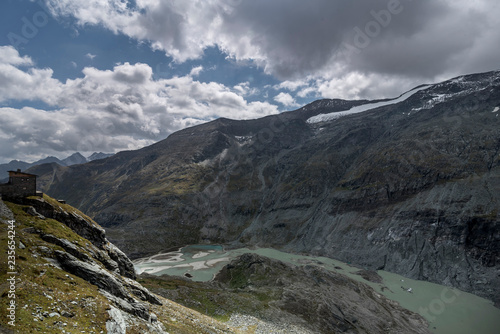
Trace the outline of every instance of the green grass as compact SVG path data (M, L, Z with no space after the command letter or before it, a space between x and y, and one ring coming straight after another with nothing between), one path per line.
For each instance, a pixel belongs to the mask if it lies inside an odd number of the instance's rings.
M495 209L491 211L491 212L476 216L476 217L480 219L484 219L490 221L495 221L498 216L498 211L499 210Z
M208 316L212 317L217 320L224 322L228 321L230 317L230 312L224 310L223 305L215 297L220 291L216 289L209 287L202 283L196 282L192 282L174 278L166 279L160 279L150 277L146 278L139 278L138 282L149 289L161 295L168 296L177 295L177 298L169 298L182 305L197 311Z
M198 165L191 165L186 167L178 168L171 173L157 181L154 186L149 186L140 190L141 192L145 192L151 195L170 195L181 196L201 191L206 186L214 180L211 176L212 170Z
M230 318L232 313L237 313L258 316L267 308L272 301L277 299L274 293L270 293L263 291L248 292L237 288L232 289L228 289L207 283L189 281L172 277L160 277L148 276L137 279L140 283L151 291L170 299L184 306L199 312L222 322L227 322ZM244 278L240 277L242 284ZM233 286L238 286L238 283Z
M24 213L23 206L5 202L14 213L16 222L16 246L21 242L27 247L23 249L16 247L16 268L17 273L16 296L16 325L15 330L19 333L61 333L62 329L69 333L93 332L98 333L105 330L105 324L108 319L106 310L109 306L109 302L99 293L97 287L76 276L67 273L51 265L44 258L50 254L43 254L41 246L52 250L61 248L54 245L46 243L36 234L27 233L24 229L31 227L56 236L65 238L75 243L82 245L89 242L67 228L61 228L62 224L50 219L43 220ZM0 284L0 291L1 298L0 307L0 322L3 327L9 328L5 312L9 301L7 284ZM5 250L8 243L7 226L1 223L0 230L0 249ZM61 314L64 310L73 317L43 317L42 312L57 312ZM6 269L7 261L6 252L1 251L0 256L1 267ZM0 282L6 282L7 274L2 270L0 277Z
M63 330L67 333L106 333L106 323L109 319L108 311L111 304L98 290L96 286L53 265L50 260L54 257L54 250L62 250L61 247L48 243L41 239L40 233L52 234L58 238L63 238L79 246L83 252L92 255L85 248L91 245L89 241L81 237L64 224L52 219L42 219L27 214L24 210L27 206L4 202L14 214L16 222L16 246L22 242L26 248L16 247L16 267L17 275L16 294L16 333L31 333L60 334ZM188 289L189 293L185 296L186 304L193 306L192 308L213 317L217 320L228 321L231 313L219 307L222 303L227 305L230 301L217 299L217 289L186 285L182 281L174 282L158 281L155 287L163 291L180 291ZM6 270L7 262L8 226L2 223L0 229L0 262L2 270L0 274L0 328L13 328L8 325L7 311L9 289ZM171 333L209 333L209 329L205 332L203 323L193 323L191 318L173 320L168 309L152 306L158 315L158 319ZM77 210L68 205L62 205L48 196L44 196L45 201L54 206L56 210L60 209L87 217ZM141 320L132 325L127 325L127 334L141 334L147 331L146 323ZM49 317L45 316L56 311L60 316Z

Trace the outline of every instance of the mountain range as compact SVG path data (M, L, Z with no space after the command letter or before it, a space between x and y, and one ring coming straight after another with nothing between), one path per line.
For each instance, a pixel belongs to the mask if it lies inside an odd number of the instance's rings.
M61 160L55 157L51 156L45 158L31 163L23 161L17 160L13 160L8 163L4 164L0 164L0 181L9 177L7 171L20 169L25 170L31 167L48 163L56 163L62 166L69 166L89 162L94 160L103 159L111 156L114 154L108 154L100 152L99 153L95 152L91 155L85 158L81 153L77 152Z
M238 121L223 118L174 133L164 140L141 150L121 152L108 158L66 167L54 164L34 166L28 171L39 176L41 190L56 198L64 199L95 219L106 229L108 238L133 259L173 247L199 243L223 243L232 247L251 246L272 247L292 252L326 256L372 269L383 269L409 277L452 286L489 298L499 305L500 221L500 71L463 76L436 84L420 86L396 98L373 101L329 99L316 101L299 109L259 119Z

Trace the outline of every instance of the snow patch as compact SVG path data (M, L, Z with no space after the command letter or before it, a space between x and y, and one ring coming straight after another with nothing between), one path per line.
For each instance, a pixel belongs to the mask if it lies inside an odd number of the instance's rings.
M433 85L433 91L438 91L443 89L448 90L451 83L456 86L454 90L458 87L461 90L451 93L429 93L432 94L430 99L423 103L421 107L412 109L412 111L419 111L433 108L436 105L447 101L453 98L464 96L490 88L498 84L494 83L500 78L500 72L496 72L493 76L487 76L479 80L474 80L468 81L467 77L463 76L452 80Z
M387 101L366 104L354 107L348 110L336 112L325 114L320 114L312 117L307 120L307 123L311 124L330 121L349 115L363 112L377 108L398 103L405 101L407 99L416 93L429 87L430 86L422 86L406 93L402 95L398 98Z
M235 136L235 139L239 142L237 143L241 146L251 141L253 137L254 136Z
M430 109L434 107L435 105L443 102L449 98L452 97L457 94L436 94L434 97L429 100L425 102L423 106L418 108L413 108L412 111L417 111Z
M450 83L459 83L463 82L465 78L463 77L458 77L458 78L451 80Z
M495 107L493 111L491 112L495 113L499 111L500 109L499 107Z

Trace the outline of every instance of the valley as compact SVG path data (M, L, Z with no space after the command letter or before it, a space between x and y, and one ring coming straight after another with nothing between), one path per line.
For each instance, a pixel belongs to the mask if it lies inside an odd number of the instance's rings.
M265 248L250 249L246 248L225 250L222 246L214 245L193 245L184 247L175 252L166 252L146 258L134 261L134 265L138 274L145 273L161 277L162 275L186 277L195 282L209 282L219 273L222 268L244 254L254 254L282 262L294 266L316 266L338 274L344 275L358 282L369 285L377 292L398 303L403 307L411 311L418 313L428 321L430 332L436 334L466 334L471 333L496 334L500 325L500 309L496 308L492 302L469 293L444 286L423 281L414 280L382 270L375 272L368 273L360 268L330 258L291 254ZM183 303L179 297L178 302ZM253 283L249 283L250 289Z

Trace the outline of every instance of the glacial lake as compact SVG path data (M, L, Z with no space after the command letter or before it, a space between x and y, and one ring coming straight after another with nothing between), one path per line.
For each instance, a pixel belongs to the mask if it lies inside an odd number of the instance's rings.
M245 253L253 253L296 265L318 265L328 270L343 274L358 281L368 284L381 294L397 302L403 307L420 314L428 321L431 332L437 334L500 334L500 309L496 308L491 301L456 289L437 284L410 279L396 274L384 271L376 271L383 279L383 283L375 283L367 281L355 273L361 269L333 259L324 257L306 256L287 253L272 249L265 248L251 249L246 248L226 250L222 246L214 245L192 245L181 248L177 251L164 252L145 258L135 260L134 265L138 275L143 272L155 275L164 275L189 277L195 281L210 281L214 275L233 259Z

